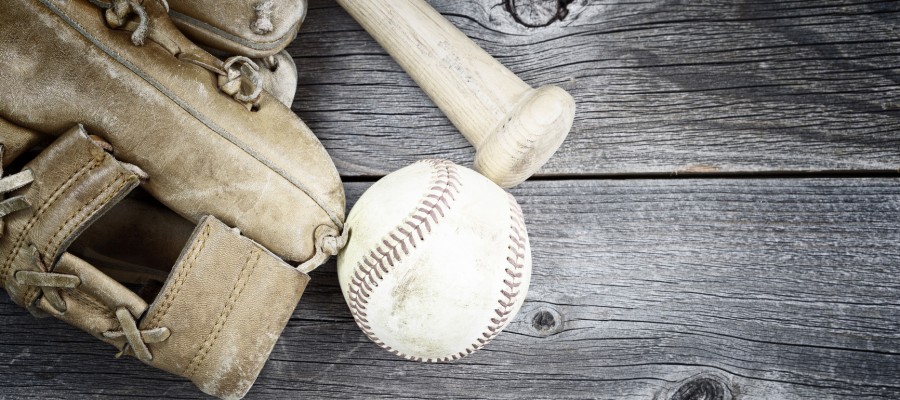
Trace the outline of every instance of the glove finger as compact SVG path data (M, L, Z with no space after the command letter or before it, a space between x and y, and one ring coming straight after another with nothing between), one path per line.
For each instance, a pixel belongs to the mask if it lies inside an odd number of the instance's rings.
M229 53L255 58L263 58L274 55L285 48L296 36L307 12L307 0L168 0L170 7L170 15L175 23L185 34L197 43Z
M70 243L105 214L139 183L140 176L132 171L135 167L117 160L81 127L74 127L53 142L26 164L20 172L3 178L14 199L21 199L25 207L5 216L6 234L0 237L0 283L13 301L39 315L50 315L80 328L119 349L121 355L133 355L145 363L191 379L202 391L225 398L239 398L250 389L310 278L268 251L211 216L202 217L168 274L137 268L127 271L122 280L138 279L144 284L139 295L115 279L121 270L106 273L68 251ZM17 189L9 182L21 176L31 180ZM165 274L165 283L153 285L161 279Z
M290 108L294 100L296 93L298 77L298 72L296 64L291 56L286 50L282 50L274 55L263 59L253 59L260 67L260 71L263 81L263 88L275 97L283 104Z

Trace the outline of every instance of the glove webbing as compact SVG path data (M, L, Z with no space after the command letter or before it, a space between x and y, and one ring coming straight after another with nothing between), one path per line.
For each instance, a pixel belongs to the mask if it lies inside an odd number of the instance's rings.
M25 167L35 175L34 183L20 191L32 207L10 214L7 219L8 235L0 237L0 282L15 302L39 316L50 315L84 330L119 349L118 355L131 355L150 365L191 379L205 392L222 397L240 397L250 388L297 304L309 279L266 249L210 216L203 217L154 301L150 304L102 271L67 251L69 244L135 187L141 179L138 168L119 161L107 152L109 144L89 137L80 126L62 135Z

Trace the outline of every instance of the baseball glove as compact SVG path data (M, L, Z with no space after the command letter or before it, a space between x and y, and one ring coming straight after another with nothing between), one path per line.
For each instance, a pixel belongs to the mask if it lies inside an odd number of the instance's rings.
M297 68L291 56L284 49L295 37L306 16L307 1L301 0L168 0L170 17L186 36L210 51L225 58L231 55L247 56L259 65L264 88L288 107L292 104L295 93L297 80Z
M241 398L252 385L305 288L309 272L343 247L344 193L335 168L320 142L290 110L261 89L257 65L243 56L220 61L186 39L169 20L164 0L7 0L0 16L0 92L18 94L0 104L0 212L0 283L14 301L37 315L51 315L82 329L147 364L189 378L204 392L225 398ZM175 260L169 270L135 267L121 261L115 268L93 265L69 250L83 232L102 232L135 212L116 213L117 205L138 186L162 205L178 214L163 212L175 221L191 221L195 226L180 254L160 257ZM157 248L172 248L170 243L150 243L149 254ZM122 282L142 284L136 293Z

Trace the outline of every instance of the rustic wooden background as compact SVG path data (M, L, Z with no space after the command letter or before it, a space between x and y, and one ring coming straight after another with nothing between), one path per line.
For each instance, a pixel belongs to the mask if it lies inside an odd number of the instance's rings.
M535 179L511 190L523 206L533 247L534 275L528 300L514 323L485 350L453 364L427 365L403 361L371 344L356 327L340 294L332 262L312 273L313 281L248 398L575 398L675 400L782 399L900 399L900 1L844 1L430 0L452 22L532 85L559 84L574 94L579 107L574 129L558 154ZM475 151L383 50L333 2L313 0L302 33L290 49L301 70L294 110L311 126L331 153L345 178L350 204L377 178L421 158L442 157L470 166ZM192 384L129 359L115 360L111 348L57 321L34 319L2 295L0 301L0 398L196 398L202 395Z

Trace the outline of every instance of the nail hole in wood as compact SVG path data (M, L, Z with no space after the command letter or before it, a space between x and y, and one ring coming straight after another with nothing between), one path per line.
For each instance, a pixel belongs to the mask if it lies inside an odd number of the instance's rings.
M533 329L538 335L546 337L552 335L561 331L563 321L561 315L554 309L547 307L540 307L533 311L531 318L531 325Z

